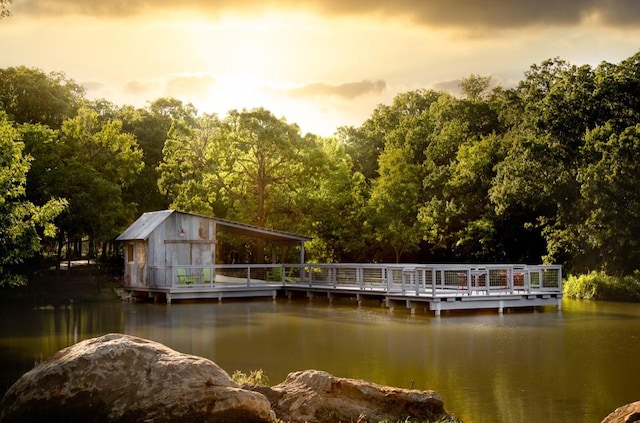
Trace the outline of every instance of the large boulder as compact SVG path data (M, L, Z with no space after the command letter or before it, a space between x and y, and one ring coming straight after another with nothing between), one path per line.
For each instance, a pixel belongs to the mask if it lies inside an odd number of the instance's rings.
M278 417L286 422L320 422L355 421L363 422L370 421L404 421L408 418L426 421L449 417L444 409L442 400L436 392L388 387L361 380L336 377L322 371L308 370L289 374L284 382L271 388L261 389L265 396L269 398Z
M640 400L620 407L607 416L601 423L627 423L640 422Z
M161 344L136 337L118 334L111 334L87 340L62 350L24 375L6 393L0 405L0 422L38 422L42 421L125 422L273 422L275 417L268 400L260 393L242 389L232 380L227 373L210 360L177 352Z

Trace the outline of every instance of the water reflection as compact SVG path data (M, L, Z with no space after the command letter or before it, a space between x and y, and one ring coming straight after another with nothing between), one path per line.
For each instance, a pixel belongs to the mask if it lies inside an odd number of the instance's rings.
M436 390L444 397L447 408L467 422L514 421L540 422L559 421L598 421L619 405L640 399L635 386L640 376L640 365L636 352L640 346L640 306L632 304L589 303L565 300L563 313L551 308L542 311L499 314L493 312L452 314L439 318L426 314L413 315L402 309L392 313L378 306L356 308L352 302L337 303L277 300L269 301L180 304L168 305L138 304L93 304L55 310L35 310L7 309L0 311L0 366L2 385L5 389L36 362L77 341L111 332L121 332L156 340L177 350L210 358L230 373L236 370L248 371L262 368L274 384L282 381L289 372L312 368L325 370L338 376L361 378L388 385Z

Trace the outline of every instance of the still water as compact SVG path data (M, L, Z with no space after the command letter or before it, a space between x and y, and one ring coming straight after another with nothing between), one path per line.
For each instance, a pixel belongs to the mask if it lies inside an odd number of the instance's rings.
M364 379L387 385L436 390L443 398L447 409L465 422L599 422L618 406L640 399L640 305L565 300L562 313L553 308L533 311L500 314L493 312L448 314L438 318L426 313L412 315L404 310L389 311L375 304L358 308L352 303L280 299L276 302L264 301L160 305L116 303L79 305L63 309L34 309L6 308L0 311L0 387L3 393L24 372L62 348L84 339L112 332L119 332L152 339L179 351L210 358L229 372L263 369L273 385L283 381L289 372L306 369L322 369L337 376Z

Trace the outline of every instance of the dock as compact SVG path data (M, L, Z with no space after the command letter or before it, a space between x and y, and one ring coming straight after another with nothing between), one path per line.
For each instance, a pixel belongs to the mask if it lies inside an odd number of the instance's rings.
M148 270L151 279L144 284L125 285L125 289L139 296L147 296L157 301L164 299L168 303L179 300L241 298L270 297L275 299L281 296L290 297L303 295L309 298L324 297L331 301L337 297L351 297L359 304L370 299L380 300L388 308L405 307L415 313L418 308L425 308L440 316L443 310L461 310L494 309L501 313L510 308L553 306L560 310L562 305L562 267L557 265L491 264L306 264L262 264L187 266L151 266ZM155 281L165 281L161 285Z

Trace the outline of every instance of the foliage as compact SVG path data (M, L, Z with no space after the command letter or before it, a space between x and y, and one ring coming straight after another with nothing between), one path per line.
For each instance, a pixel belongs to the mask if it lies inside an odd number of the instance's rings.
M0 69L0 106L11 121L8 138L21 140L5 151L15 162L13 171L27 175L25 183L14 174L5 175L22 192L4 195L14 203L44 206L53 198L65 198L69 206L57 219L59 240L88 238L106 243L139 213L170 207L313 236L306 249L310 261L473 261L554 262L564 264L566 273L599 270L618 276L633 274L640 259L639 187L640 159L640 57L640 52L619 63L575 66L557 57L531 66L514 89L491 88L491 77L471 75L460 83L462 98L431 90L416 90L398 94L391 104L379 105L360 126L339 128L335 137L324 138L302 133L298 127L264 109L232 110L223 116L199 114L193 106L172 98L157 99L144 108L118 107L104 100L87 101L82 88L62 74L21 67ZM270 243L246 243L251 250L247 257L258 262L275 258Z
M41 70L21 66L0 69L0 106L8 114L9 118L17 123L29 123L45 125L57 130L65 119L73 117L79 108L84 96L84 89L74 81L69 79L61 72L45 73Z
M563 283L563 292L567 297L572 298L591 300L626 301L627 302L640 302L640 271L635 271L633 274L625 276L611 276L602 271L593 271L589 273L576 276L570 276Z
M234 371L231 377L234 382L241 386L250 386L254 387L259 386L269 386L270 381L262 369L250 371L248 375L245 373L239 370Z
M23 155L24 144L20 139L19 131L11 125L4 114L0 113L0 286L10 286L22 284L25 280L23 276L13 273L12 268L39 252L41 245L41 237L53 237L57 231L52 221L66 207L66 202L62 200L50 200L39 206L25 199L27 174L31 157Z
M12 0L0 0L0 19L7 17L11 15L9 8L9 4L11 4Z

